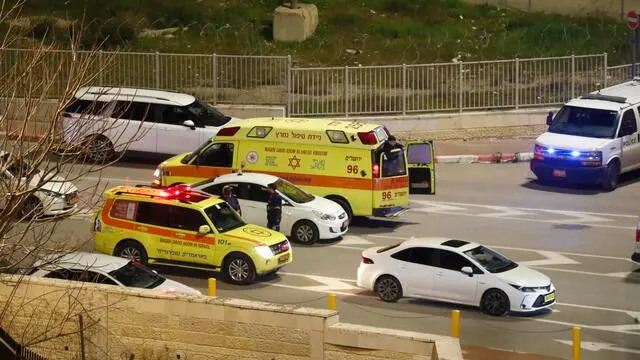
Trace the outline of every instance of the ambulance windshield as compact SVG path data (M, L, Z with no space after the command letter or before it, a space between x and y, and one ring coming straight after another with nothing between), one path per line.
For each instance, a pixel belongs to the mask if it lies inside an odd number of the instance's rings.
M594 138L614 138L616 133L618 122L617 111L571 106L565 106L557 113L549 127L548 132L552 133Z
M294 202L300 204L309 202L315 199L314 195L308 193L291 183L282 179L278 179L275 183L277 190Z
M246 225L246 223L226 202L222 202L214 205L206 209L205 212L216 228L220 233L226 232Z

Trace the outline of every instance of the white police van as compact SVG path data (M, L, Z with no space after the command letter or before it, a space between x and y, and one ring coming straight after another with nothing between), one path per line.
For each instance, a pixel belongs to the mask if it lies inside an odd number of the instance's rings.
M620 174L640 168L640 134L638 130L638 107L640 103L640 77L630 81L593 92L570 101L563 106L554 117L547 131L536 139L534 150L534 157L530 163L530 168L540 181L551 180L563 180L576 183L600 184L604 190L611 191L617 187Z

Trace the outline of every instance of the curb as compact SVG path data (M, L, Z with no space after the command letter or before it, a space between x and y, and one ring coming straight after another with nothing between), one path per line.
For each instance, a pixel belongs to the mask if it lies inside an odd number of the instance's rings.
M497 152L490 155L452 155L436 156L435 159L436 163L457 163L461 164L482 163L505 163L528 162L533 158L533 152L527 152L505 153Z

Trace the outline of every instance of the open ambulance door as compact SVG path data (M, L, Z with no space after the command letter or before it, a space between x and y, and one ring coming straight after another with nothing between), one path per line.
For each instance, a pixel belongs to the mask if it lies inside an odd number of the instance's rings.
M422 193L423 194L435 194L435 166L433 146L433 141L411 141L406 143L409 180L409 192L412 194Z

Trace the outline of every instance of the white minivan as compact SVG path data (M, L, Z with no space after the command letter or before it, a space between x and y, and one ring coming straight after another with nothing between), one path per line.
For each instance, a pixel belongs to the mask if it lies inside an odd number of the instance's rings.
M110 160L117 153L125 151L143 153L151 153L171 156L191 151L193 147L204 142L216 134L220 128L230 122L239 119L226 116L218 111L212 106L191 95L172 91L116 87L83 87L77 91L73 100L65 109L62 115L63 140L67 148L82 144L82 150L90 161L101 163Z
M634 80L600 90L569 101L558 112L553 118L547 131L536 139L534 150L534 157L530 163L530 168L540 181L551 180L563 180L576 183L600 184L605 191L612 191L617 187L619 175L640 168L640 142L638 105L640 105L640 77Z

